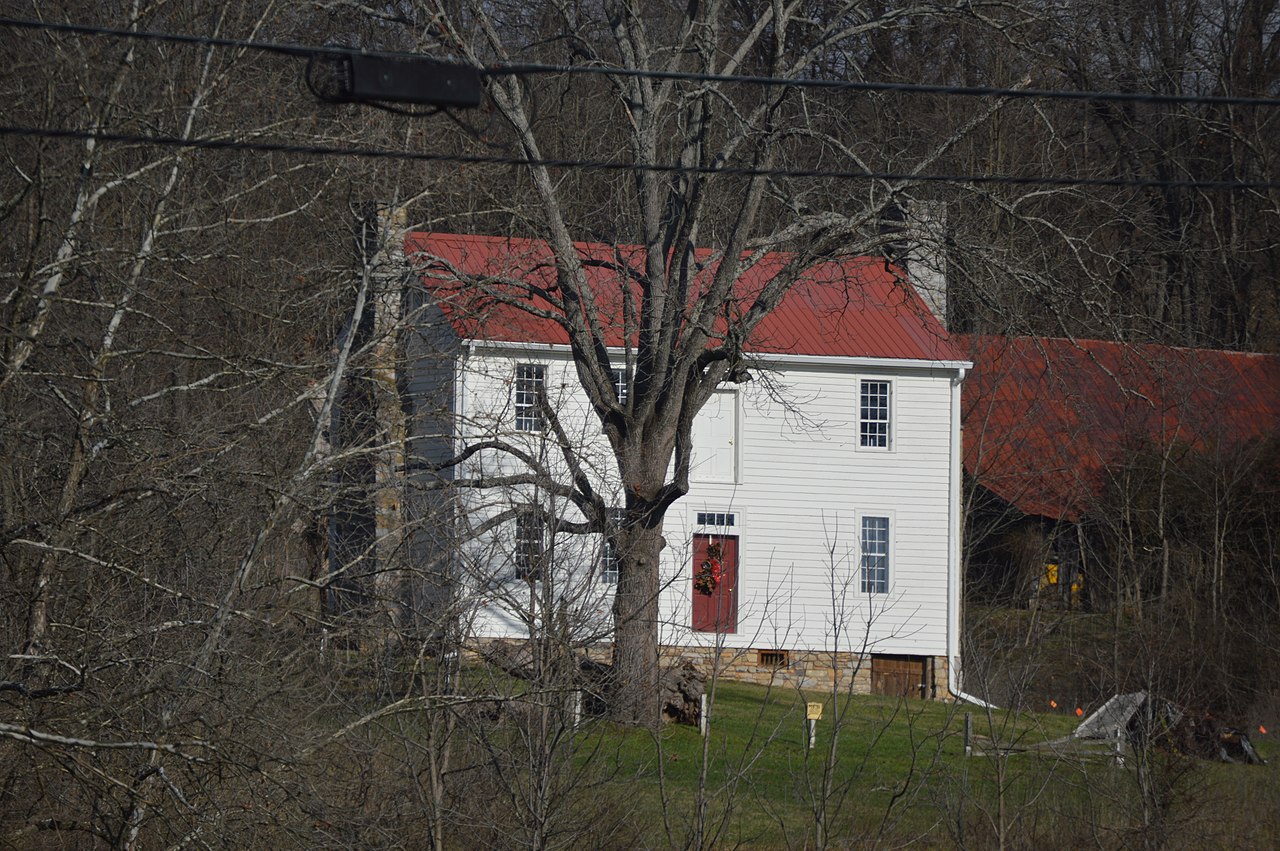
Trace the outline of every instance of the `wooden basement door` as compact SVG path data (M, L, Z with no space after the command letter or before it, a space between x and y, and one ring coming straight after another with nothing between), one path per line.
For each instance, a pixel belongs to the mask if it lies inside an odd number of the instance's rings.
M926 692L926 671L927 657L910 655L896 655L874 654L871 661L871 690L873 694L897 697L922 698Z

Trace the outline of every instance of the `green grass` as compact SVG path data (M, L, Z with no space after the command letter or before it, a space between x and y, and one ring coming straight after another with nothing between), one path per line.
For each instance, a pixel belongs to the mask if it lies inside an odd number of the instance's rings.
M700 784L713 820L724 821L723 844L781 848L789 843L802 845L813 830L814 811L825 790L832 832L843 835L920 837L945 832L948 795L962 796L965 776L976 765L983 776L982 760L964 758L963 708L936 702L903 701L871 696L832 696L722 682L716 689L710 736L705 744L696 728L669 725L658 736L610 728L637 815L643 823L660 824L664 810L679 830L690 830ZM1026 744L1060 737L1075 727L1075 720L1062 716L1014 716L1001 712L975 719L975 734ZM808 749L803 719L806 701L824 702L814 750ZM1038 756L1018 756L1028 767L1043 761Z
M1033 746L1065 736L1079 723L1073 715L989 713L970 707L869 696L847 696L835 702L831 696L721 682L716 689L710 737L705 744L695 728L668 725L658 736L601 723L588 735L598 744L589 751L595 759L615 760L612 785L644 836L669 829L680 839L692 833L700 787L718 847L813 847L815 815L834 735L835 755L827 785L829 834L840 846L910 843L953 848L961 836L981 848L994 842L1001 823L1000 800L1005 804L1004 826L1010 836L1045 847L1065 847L1076 841L1125 848L1144 824L1133 766L1117 767L1107 760L1070 754L1025 752L964 756L964 712L972 713L974 734L1004 745ZM1238 800L1276 809L1275 770L1182 761L1177 769L1157 765L1168 777L1168 825L1192 818L1204 822L1205 795L1229 787ZM807 749L803 722L805 701L824 701L815 750ZM1273 838L1275 823L1262 834ZM1264 756L1275 749L1263 742Z
M1169 848L1218 847L1235 835L1248 838L1241 847L1280 847L1280 789L1274 764L1262 767L1221 765L1155 753L1151 773L1158 796L1143 801L1134 762L1120 768L1107 758L1034 749L1069 734L1079 722L1065 707L1054 713L1016 713L928 701L902 701L876 696L841 696L723 682L715 687L710 736L705 742L695 727L668 725L655 734L589 718L576 735L553 738L551 812L562 847L690 848L701 831L703 848L813 848L817 810L826 805L825 827L831 847L996 847L1003 829L1007 847L1047 849L1075 847L1126 848L1152 843ZM538 725L547 721L518 697L530 685L480 666L463 675L464 691L515 698L499 716L474 712L457 731L450 784L468 827L452 835L452 847L490 847L526 834L532 817L520 809L536 797ZM803 720L806 701L824 703L815 749L809 751ZM972 717L976 755L965 757L963 737L965 713ZM1276 743L1267 737L1254 743L1268 760L1280 756ZM421 728L408 718L395 734L420 740Z

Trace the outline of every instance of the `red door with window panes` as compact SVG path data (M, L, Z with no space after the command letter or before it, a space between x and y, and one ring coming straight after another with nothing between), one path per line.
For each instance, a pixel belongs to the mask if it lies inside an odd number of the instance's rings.
M695 534L693 540L692 628L696 631L727 633L736 632L738 589L738 538L734 536ZM700 590L698 578L701 573L718 573L718 579L710 593L706 593L706 582Z

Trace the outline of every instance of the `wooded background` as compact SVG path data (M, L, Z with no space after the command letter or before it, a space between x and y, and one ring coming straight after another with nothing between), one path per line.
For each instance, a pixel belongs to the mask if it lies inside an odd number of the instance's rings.
M335 455L330 415L344 384L384 366L397 323L360 335L380 292L361 227L372 204L401 206L416 229L548 238L547 180L572 239L652 245L641 203L649 181L669 199L699 205L698 244L895 254L906 220L946 260L953 330L1072 336L1280 353L1279 11L1265 0L1038 3L745 2L660 4L149 2L9 3L6 14L46 22L249 41L407 51L500 67L533 62L557 67L488 76L525 118L544 159L756 168L756 176L569 166L528 169L522 133L491 100L475 111L420 114L319 100L307 86L307 59L237 45L130 38L1 23L0 223L0 841L20 847L464 845L469 824L499 824L512 841L540 848L589 840L556 831L580 774L558 703L502 751L456 732L476 720L438 641L387 610L403 602L378 593L414 581L414 566L396 552L371 576L329 559L329 517L349 496L371 497L370 478L337 475L353 457L386 465L388 435L374 427ZM1232 524L1208 524L1200 483L1222 477L1188 465L1186 479L1156 513L1144 502L1115 529L1129 548L1158 539L1173 516L1238 576L1231 588L1249 607L1205 606L1180 572L1144 613L1116 608L1115 677L1097 677L1098 694L1147 676L1201 698L1214 689L1187 686L1196 669L1233 670L1220 687L1243 688L1280 637L1276 501L1250 466L1229 481ZM1052 91L1063 96L794 87L706 78L709 69L750 76ZM636 98L661 85L673 94L647 151L636 148ZM1196 665L1157 638L1170 623L1194 624ZM690 79L610 78L587 70L630 66L688 72ZM1278 698L1255 676L1231 709L1245 714ZM364 589L367 605L339 618L331 591L346 582ZM468 758L491 766L490 787L450 785ZM737 234L742 198L758 199L750 234ZM551 664L542 685L552 692L573 677ZM1136 507L1150 490L1112 494ZM1069 97L1078 92L1125 92L1126 98ZM485 809L498 789L509 807Z

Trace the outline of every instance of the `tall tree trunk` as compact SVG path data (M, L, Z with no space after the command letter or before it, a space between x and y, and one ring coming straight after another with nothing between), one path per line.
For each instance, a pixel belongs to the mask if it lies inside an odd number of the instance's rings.
M615 721L655 729L659 722L658 692L659 679L658 600L660 585L659 559L666 542L662 534L662 523L660 519L647 527L644 520L625 523L619 534L619 580L614 604L615 626L613 664L615 681L611 712ZM628 522L638 513L649 514L633 507L628 509Z
M373 293L374 341L372 375L378 447L373 456L374 476L375 552L377 563L376 589L379 607L386 612L389 646L394 646L405 623L405 574L399 569L404 561L405 530L403 482L407 425L400 389L401 350L399 328L402 315L402 290L405 265L403 243L407 220L404 207L379 211L375 237L378 242L367 262Z

